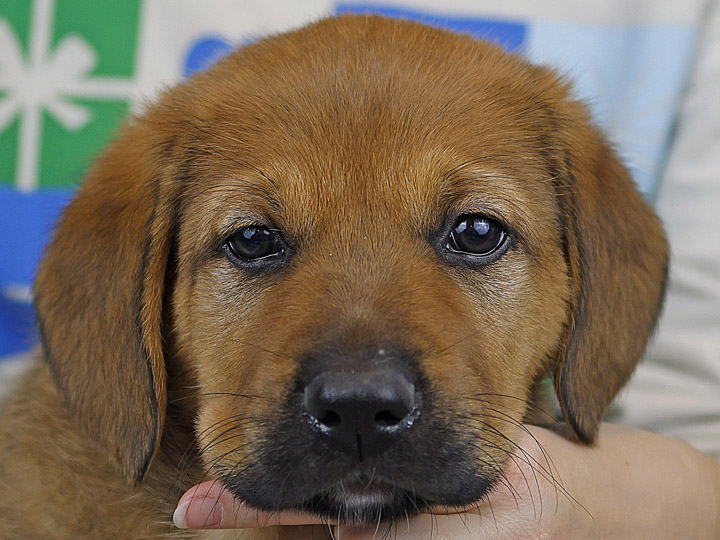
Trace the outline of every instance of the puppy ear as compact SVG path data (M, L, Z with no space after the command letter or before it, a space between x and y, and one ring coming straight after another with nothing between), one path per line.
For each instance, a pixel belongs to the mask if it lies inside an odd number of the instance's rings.
M158 445L164 420L166 397L166 379L161 331L165 272L171 247L172 213L161 195L161 171L151 141L159 136L149 129L135 123L126 127L120 137L98 160L63 215L39 268L35 284L37 313L47 360L60 390L83 429L114 459L128 479L137 483L143 478Z
M556 171L556 188L565 236L565 254L573 290L570 319L565 342L555 368L555 386L564 417L579 439L587 444L593 442L603 413L621 387L626 383L645 348L660 310L667 271L668 248L660 222L644 199L637 191L629 175L605 140L590 125L581 106L572 104L578 109L564 117L579 119L578 125L561 132L566 139L561 145L565 150Z

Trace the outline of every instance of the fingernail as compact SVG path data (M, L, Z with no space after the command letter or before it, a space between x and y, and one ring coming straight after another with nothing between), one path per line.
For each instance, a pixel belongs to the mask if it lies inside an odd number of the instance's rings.
M187 509L191 501L186 501L178 506L175 510L173 514L173 522L176 527L180 529L187 529L187 524L186 517Z
M194 498L182 503L178 506L173 514L173 522L177 528L184 529L199 529L212 527L221 523L224 516L224 508L217 499L207 498Z

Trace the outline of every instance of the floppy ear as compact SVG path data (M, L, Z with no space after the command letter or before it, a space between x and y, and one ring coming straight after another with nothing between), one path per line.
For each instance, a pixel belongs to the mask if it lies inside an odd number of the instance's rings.
M591 127L580 105L570 104L578 109L565 117L577 120L577 124L562 131L564 155L557 167L557 195L564 225L566 258L574 291L566 339L555 369L555 386L564 417L579 439L587 444L593 442L603 413L621 387L627 382L651 335L661 306L667 271L668 248L660 222L644 199L637 191L628 173L600 134Z
M126 127L118 139L98 160L60 220L52 242L40 264L35 284L37 314L47 360L58 385L80 425L116 462L129 480L137 482L143 478L158 445L164 420L166 397L166 378L161 330L165 271L171 247L172 213L161 194L160 150L152 141L160 137L146 126L135 123Z

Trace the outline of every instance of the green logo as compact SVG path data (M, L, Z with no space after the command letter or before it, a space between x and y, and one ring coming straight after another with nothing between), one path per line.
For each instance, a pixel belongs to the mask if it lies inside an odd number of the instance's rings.
M41 187L72 187L80 180L91 158L112 135L113 131L128 113L133 92L140 0L56 0L3 0L0 4L0 185L11 185L21 191L29 192Z

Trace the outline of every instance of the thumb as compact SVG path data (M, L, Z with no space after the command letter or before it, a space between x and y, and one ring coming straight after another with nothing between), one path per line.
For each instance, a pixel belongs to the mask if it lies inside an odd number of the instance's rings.
M223 529L246 528L259 528L278 525L295 525L324 524L328 522L319 518L290 511L276 512L267 512L254 509L234 497L221 481L215 480L196 485L185 493L181 498L173 515L173 521L176 527L183 529Z

